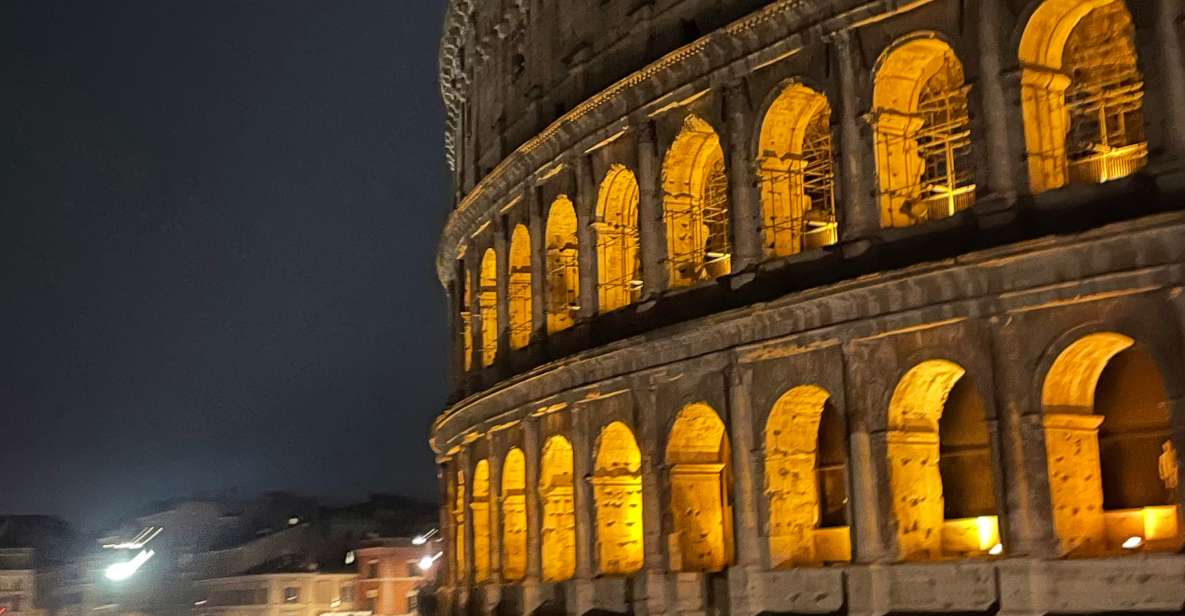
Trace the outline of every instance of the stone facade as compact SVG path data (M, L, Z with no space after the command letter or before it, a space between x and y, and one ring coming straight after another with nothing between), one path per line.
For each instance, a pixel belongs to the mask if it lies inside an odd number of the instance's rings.
M446 143L455 174L455 208L444 231L436 266L449 298L454 347L452 404L433 425L432 444L438 455L447 555L440 600L446 611L685 614L957 612L1180 612L1185 609L1181 470L1175 453L1185 447L1185 39L1185 5L1177 0L780 0L571 0L452 0L441 45L442 87L449 118Z

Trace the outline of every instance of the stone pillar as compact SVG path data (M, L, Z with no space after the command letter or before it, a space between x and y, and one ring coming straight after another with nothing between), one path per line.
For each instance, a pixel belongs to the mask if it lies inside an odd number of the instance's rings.
M746 87L742 81L727 86L723 93L723 103L726 126L726 158L728 166L730 220L733 246L732 265L733 272L739 272L757 264L762 260L761 225L761 209L756 186L757 182L752 154L753 114Z
M982 149L979 159L984 161L984 168L977 172L978 204L995 203L985 209L996 211L1009 207L1014 201L1023 180L1017 175L1023 166L1011 141L1009 123L1022 123L1018 99L1009 99L1005 89L1001 62L1004 55L1002 44L1008 33L1000 24L1000 13L1004 0L982 0L978 4L977 32L979 43L980 78L972 93L977 96L983 120L982 135L977 146ZM1019 154L1023 157L1023 142ZM1022 132L1024 127L1016 127Z
M585 405L578 404L571 406L571 432L573 451L573 499L576 547L576 562L575 575L577 590L575 603L575 614L583 614L597 607L596 587L592 584L595 570L593 554L593 536L592 496L590 487L592 447L588 426L589 422L589 410Z
M504 457L496 450L492 439L490 439L490 450L488 458L490 469L489 512L490 546L490 584L500 584L502 580L503 533L502 528L502 477Z
M547 329L546 308L547 304L546 263L546 242L545 233L546 217L541 206L537 188L533 179L528 179L526 195L524 199L528 214L528 228L530 236L531 248L532 331L531 342L541 341L546 337Z
M1103 514L1103 501L1098 434L1098 429L1104 418L1098 415L1080 414L1046 414L1043 419L1047 463L1049 470L1053 525L1061 544L1061 553L1093 554L1105 550L1105 524Z
M749 577L757 574L765 568L761 538L758 510L760 500L763 496L757 482L755 454L758 450L754 442L753 428L754 424L751 405L752 373L750 368L733 366L729 372L729 418L734 479L734 526L737 561L736 566L729 570L730 612L731 616L742 616L758 613L760 604L751 603L747 589L752 587Z
M1177 399L1169 401L1169 410L1171 419L1172 441L1177 454L1178 485L1177 489L1178 529L1185 529L1185 399ZM1185 288L1177 287L1171 290L1169 294L1170 302L1175 310L1180 331L1185 331ZM1185 530L1178 531L1185 536Z
M480 291L480 263L482 254L472 245L465 255L466 269L466 274L470 292L469 297L471 321L470 333L471 337L472 369L474 373L478 373L482 370L483 340L483 329L484 325L481 318Z
M448 302L449 315L450 355L450 378L453 395L459 397L464 388L463 384L466 373L465 364L465 329L463 321L463 312L467 311L467 307L462 307L463 297L463 288L465 272L463 268L455 268L454 278L449 281L446 291Z
M474 584L475 560L475 535L474 530L475 526L472 514L474 479L473 467L470 453L467 448L461 451L457 458L460 467L464 473L466 484L462 505L466 522L463 529L465 553L464 552L465 569L462 573L460 581L461 586L469 590Z
M1051 515L1043 417L1039 394L1032 391L1032 374L1022 355L1024 332L1010 326L1006 320L993 318L993 371L999 433L1003 499L1001 508L1006 512L1007 522L1001 528L1005 552L1010 556L1027 556L1039 558L1056 558L1058 554Z
M848 419L849 445L848 471L850 484L849 506L851 531L852 559L853 563L868 564L886 562L889 558L885 545L886 537L883 527L889 514L887 502L882 502L878 487L880 482L887 483L888 479L884 472L887 451L884 431L873 434L869 424L869 414L877 411L866 408L870 396L852 370L852 363L846 363L844 380L845 386L844 399L848 409L845 413ZM848 348L844 350L844 357L864 357Z
M1178 27L1182 13L1182 5L1180 0L1155 0L1156 10L1155 24L1159 61L1155 64L1158 74L1154 76L1160 87L1165 111L1164 124L1164 145L1167 156L1178 159L1185 159L1185 55ZM1146 82L1151 80L1146 77Z
M496 310L498 329L497 345L498 353L496 364L508 365L510 345L509 334L510 329L509 324L510 311L509 306L509 245L508 232L503 215L496 215L491 229L494 235L494 244L496 268Z
M662 477L666 467L663 458L662 439L663 423L657 410L657 391L653 385L639 382L633 388L638 419L637 432L638 442L642 457L641 468L643 508L643 537L644 567L640 577L641 588L635 589L635 596L645 597L645 613L651 615L666 613L671 600L666 589L666 575L667 565L664 551L665 535L663 524L663 513L666 509L663 496Z
M872 128L862 117L860 93L866 89L860 77L866 72L858 50L853 48L850 31L840 31L832 37L840 82L840 141L839 164L841 198L837 213L840 223L840 244L850 244L868 238L880 229L880 215L873 188L875 180L875 144Z
M580 307L578 315L578 319L585 320L593 318L598 313L598 280L597 239L594 228L597 200L597 186L595 182L591 161L587 156L581 155L574 162L574 171L576 178L576 193L574 201L577 217Z
M455 568L454 564L455 544L455 528L453 523L452 508L455 501L455 496L450 488L451 476L449 469L451 458L441 457L437 459L438 481L438 492L441 504L438 523L445 554L439 561L437 574L447 587L454 585Z
M648 120L638 126L637 130L639 202L639 237L643 285L642 298L652 298L666 290L668 286L666 226L663 217L661 175L654 124Z
M526 485L525 496L527 520L527 559L526 574L522 584L522 606L524 614L532 614L546 599L541 588L542 571L541 548L542 513L538 490L541 449L538 420L536 417L526 417L522 422Z

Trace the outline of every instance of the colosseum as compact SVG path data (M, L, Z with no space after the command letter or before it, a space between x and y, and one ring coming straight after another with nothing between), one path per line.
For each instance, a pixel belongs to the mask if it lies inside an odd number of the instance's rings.
M1185 613L1185 495L1177 454L1185 440L1185 0L450 0L439 50L453 206L435 263L448 298L453 350L450 405L432 425L447 547L438 602L444 614L618 614L709 616L776 615Z

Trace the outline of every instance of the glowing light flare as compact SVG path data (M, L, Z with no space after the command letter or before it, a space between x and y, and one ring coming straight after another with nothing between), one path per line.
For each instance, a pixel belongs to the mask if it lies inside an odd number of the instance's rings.
M1132 550L1140 548L1144 543L1144 539L1139 536L1131 536L1125 540L1122 544L1122 549Z
M1001 543L997 543L988 551L989 555L994 556L998 556L1002 555L1004 551L1004 547Z
M102 547L106 549L114 549L137 550L141 549L156 537L163 531L163 527L147 527L142 530L130 541L103 545Z
M436 554L430 556L426 555L419 560L418 566L422 571L427 572L433 567L435 563L443 554L443 552L437 552Z
M105 577L110 580L118 582L126 580L133 576L146 562L154 556L155 552L151 550L141 550L137 555L130 560L116 563L108 566L105 572Z

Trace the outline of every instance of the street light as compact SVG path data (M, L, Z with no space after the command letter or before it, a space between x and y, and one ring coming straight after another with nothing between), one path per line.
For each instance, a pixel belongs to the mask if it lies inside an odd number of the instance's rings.
M439 559L443 554L443 552L439 552L434 555L422 557L419 562L418 565L421 571L428 572L434 565L435 561Z
M424 545L435 535L438 533L438 529L434 528L426 533L419 535L415 536L412 540L413 545L419 546Z
M114 563L108 566L105 571L105 575L110 581L120 582L128 579L134 575L146 562L154 556L155 552L151 550L141 550L137 555L130 560Z

